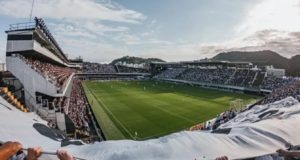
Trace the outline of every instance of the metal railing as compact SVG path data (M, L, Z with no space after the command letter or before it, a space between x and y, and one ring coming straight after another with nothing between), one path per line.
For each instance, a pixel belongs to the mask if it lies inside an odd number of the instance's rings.
M18 23L9 25L9 30L11 31L15 30L30 29L34 29L36 27L36 23L34 22L26 22L24 23Z

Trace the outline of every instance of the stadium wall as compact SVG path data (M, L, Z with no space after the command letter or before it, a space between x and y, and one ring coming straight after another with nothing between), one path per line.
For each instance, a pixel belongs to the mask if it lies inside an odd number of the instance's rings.
M33 30L28 30L26 31L16 31L8 33L7 44L6 48L6 52L16 52L21 51L32 50L33 48L33 42L32 38ZM25 38L21 38L28 35L32 37L29 39Z
M57 89L54 84L53 84L48 81L41 75L34 70L28 65L23 61L20 58L11 56L7 56L6 59L8 72L9 70L14 76L18 78L23 85L25 90L26 90L25 95L25 99L29 101L30 104L25 105L32 105L36 106L36 98L35 93L38 92L44 93L48 95L55 96L57 93Z
M57 62L61 64L63 64L67 66L67 64L65 63L60 59L56 56L50 51L46 48L45 48L38 42L34 40L33 43L33 50L34 50L44 55Z

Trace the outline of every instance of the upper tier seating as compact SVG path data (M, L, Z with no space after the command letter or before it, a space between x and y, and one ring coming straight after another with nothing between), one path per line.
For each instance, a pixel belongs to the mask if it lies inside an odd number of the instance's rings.
M18 56L23 60L27 63L26 64L30 65L32 69L33 69L39 73L44 77L50 82L55 84L58 89L61 89L64 84L68 78L73 74L71 73L75 73L76 71L75 69L67 68L69 67L64 67L52 64L46 62L42 62L42 61L29 58L26 58L22 56Z
M82 69L84 73L115 73L117 72L114 66L109 64L105 64L93 63L86 62L84 63L83 64L83 69Z
M181 73L185 71L185 68L176 68L172 69L168 69L160 73L153 78L162 78L171 79L175 78L181 74Z
M154 76L154 78L163 79L171 79L189 81L195 82L215 84L228 85L250 87L258 88L269 90L293 83L298 80L294 78L278 78L270 76L266 76L266 72L259 70L245 69L223 68L212 69L206 68L169 68Z
M234 72L234 69L208 69L194 68L190 68L186 70L181 74L177 77L177 79L189 81L203 82L205 83L224 84L231 76Z

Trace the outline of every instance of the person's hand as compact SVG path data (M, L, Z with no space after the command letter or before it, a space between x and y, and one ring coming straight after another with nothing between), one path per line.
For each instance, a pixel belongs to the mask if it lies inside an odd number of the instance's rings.
M41 147L38 147L34 148L28 148L28 151L27 160L37 160L39 156L40 157L41 156L43 149Z
M223 157L219 157L214 160L228 160L228 157L226 156L221 156Z
M57 153L58 158L61 160L74 160L73 156L67 151L65 150L58 150Z
M18 151L22 149L22 144L18 142L12 142L10 141L5 143L1 146L1 150L2 148L5 149L9 149L10 151L13 155L17 153Z
M285 145L286 148L290 149L294 146L289 142L287 142Z
M280 156L287 156L288 155L288 151L281 149L280 149L276 151Z
M0 157L3 159L8 159L14 155L20 150L22 149L22 144L18 142L7 142L3 144L0 148Z

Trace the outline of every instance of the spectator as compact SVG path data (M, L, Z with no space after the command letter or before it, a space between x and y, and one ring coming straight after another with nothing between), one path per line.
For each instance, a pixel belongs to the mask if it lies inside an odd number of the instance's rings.
M299 146L294 146L290 144L286 144L288 145L288 149L287 150L283 149L280 149L276 151L279 155L279 156L283 156L286 159L291 159L289 160L295 159L299 159L300 157L300 152L299 148L300 150Z
M209 121L207 126L207 130L212 130L212 125L210 121Z

